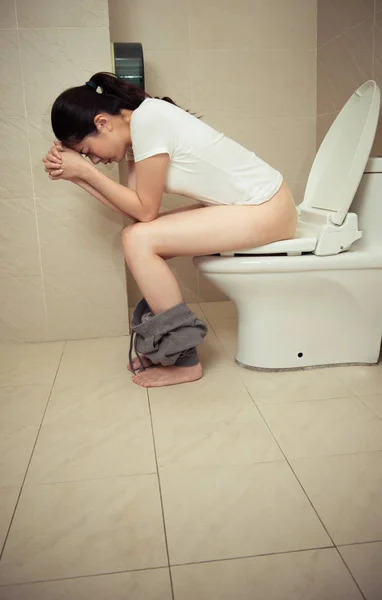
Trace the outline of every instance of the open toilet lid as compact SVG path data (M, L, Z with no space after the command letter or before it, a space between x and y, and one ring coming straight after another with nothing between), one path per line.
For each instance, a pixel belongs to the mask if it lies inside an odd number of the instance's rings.
M380 91L375 81L370 80L360 86L350 98L338 115L325 137L315 158L308 180L303 201L300 205L309 215L309 208L324 211L333 225L341 225L345 219L366 167L373 143L378 122L380 106ZM316 231L309 224L300 221L294 238L236 252L221 253L222 256L238 254L247 255L294 254L311 253L316 249L318 239Z
M331 221L335 224L341 224L346 216L363 174L373 143L378 122L380 106L380 91L375 81L370 80L366 82L357 89L344 106L327 133L320 147L313 164L308 180L302 205L305 209L309 207L334 212Z

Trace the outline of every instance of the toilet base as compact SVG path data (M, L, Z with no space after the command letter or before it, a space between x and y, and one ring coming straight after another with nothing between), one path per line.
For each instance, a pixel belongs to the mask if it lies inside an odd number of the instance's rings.
M236 357L238 364L252 368L268 370L283 370L342 365L376 364L379 360L382 331L382 269L345 269L274 273L244 273L226 274L204 273L209 280L224 292L236 304L238 315L238 343Z
M360 366L377 367L379 363L351 363L333 364L329 364L312 366L308 366L285 368L266 368L256 367L244 364L239 361L235 358L235 363L242 368L254 371L261 372L286 372L303 371L324 369L340 367Z

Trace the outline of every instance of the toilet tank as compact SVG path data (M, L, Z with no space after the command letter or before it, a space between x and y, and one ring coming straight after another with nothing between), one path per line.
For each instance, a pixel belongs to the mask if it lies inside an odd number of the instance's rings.
M377 246L382 248L382 157L370 157L366 166L364 173L357 191L350 208L349 212L353 212L358 215L359 227L363 234L361 239L354 244L354 248L363 248Z

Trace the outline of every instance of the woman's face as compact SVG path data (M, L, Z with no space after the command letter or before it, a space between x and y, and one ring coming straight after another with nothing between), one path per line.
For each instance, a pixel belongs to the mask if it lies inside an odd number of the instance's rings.
M102 113L97 115L94 120L98 132L88 136L80 142L73 146L73 149L82 154L87 156L95 164L102 163L107 164L113 162L121 162L125 157L128 146L131 146L130 121L132 111L123 110L121 115L114 116Z

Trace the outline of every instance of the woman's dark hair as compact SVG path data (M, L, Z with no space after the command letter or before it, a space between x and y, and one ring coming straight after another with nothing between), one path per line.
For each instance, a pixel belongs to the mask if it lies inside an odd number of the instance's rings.
M119 115L122 109L136 110L146 98L152 97L143 90L132 84L126 82L114 74L106 72L100 72L93 75L89 80L94 87L86 84L65 90L55 101L52 107L51 114L52 128L57 139L66 146L71 146L82 141L86 136L97 133L97 129L94 123L95 116L102 112L112 115ZM169 97L161 98L169 103L176 104ZM101 88L102 93L97 93L96 88Z

